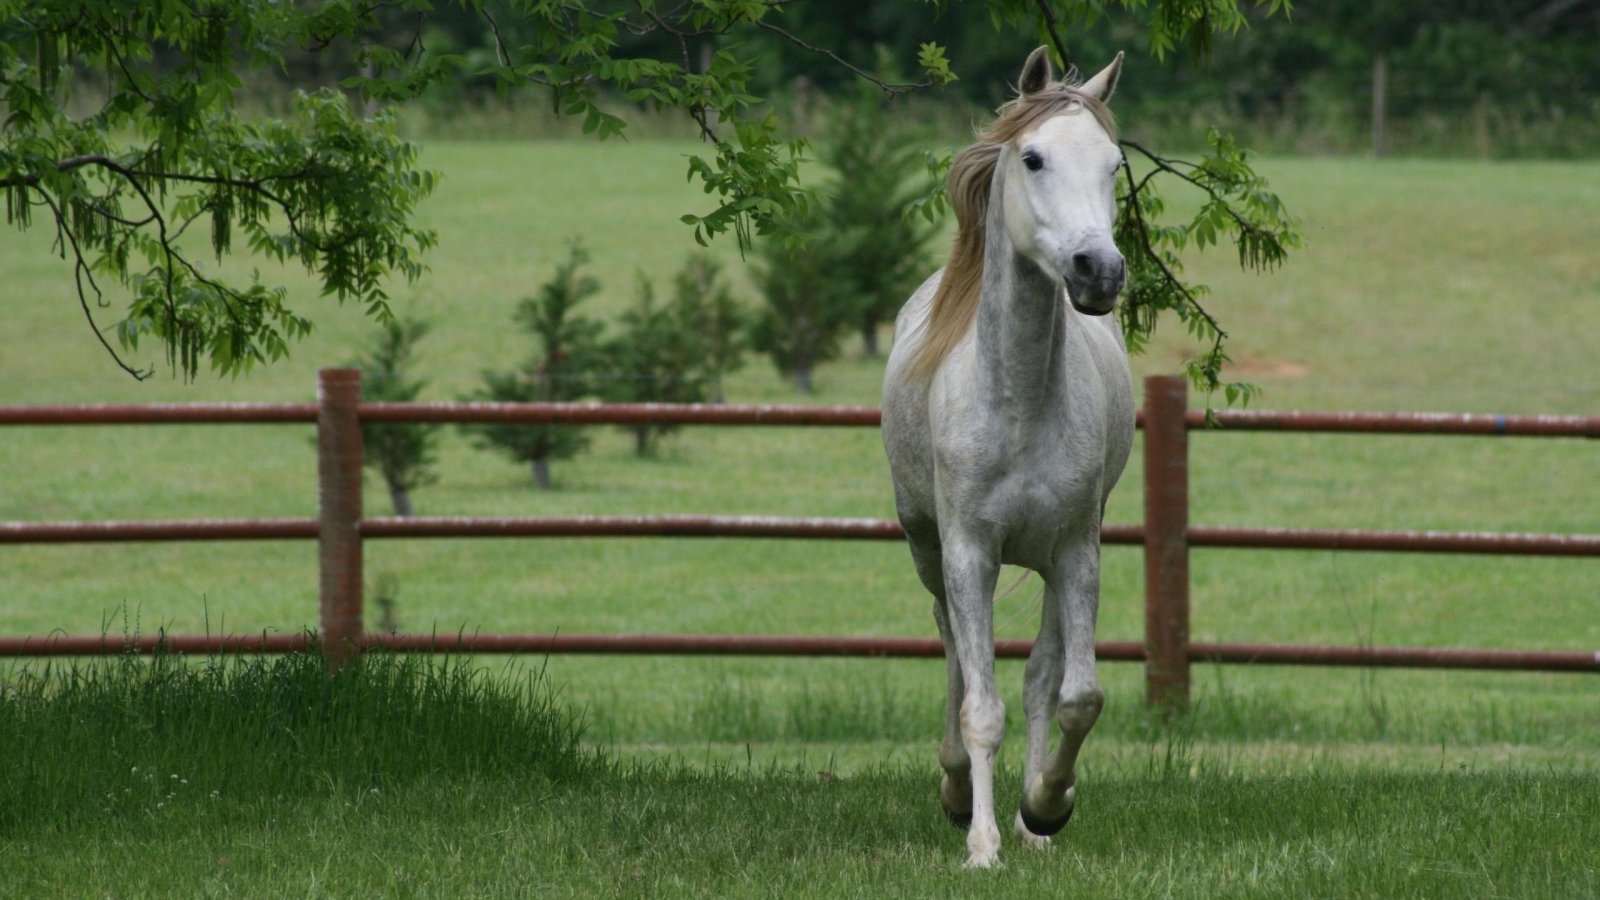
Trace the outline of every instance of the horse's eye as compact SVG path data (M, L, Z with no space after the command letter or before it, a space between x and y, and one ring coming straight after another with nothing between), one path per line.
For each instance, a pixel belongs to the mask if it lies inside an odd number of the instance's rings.
M1034 151L1028 151L1023 154L1022 161L1029 171L1037 171L1041 169L1043 165L1043 158Z

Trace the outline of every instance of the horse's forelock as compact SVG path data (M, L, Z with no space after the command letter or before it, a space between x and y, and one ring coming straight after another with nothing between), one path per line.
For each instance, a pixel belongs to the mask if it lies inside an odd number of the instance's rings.
M1098 98L1081 90L1078 85L1058 82L1038 92L1014 98L999 108L997 118L978 135L980 141L1009 142L1048 119L1061 114L1071 114L1077 108L1088 112L1112 140L1117 140L1118 134L1115 119L1108 106Z

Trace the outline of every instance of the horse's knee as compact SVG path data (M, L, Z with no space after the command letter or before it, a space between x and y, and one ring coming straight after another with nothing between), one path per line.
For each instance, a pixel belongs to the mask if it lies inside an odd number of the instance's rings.
M1096 684L1083 687L1062 688L1057 710L1057 720L1063 732L1069 734L1083 734L1088 732L1095 724L1104 706L1104 693Z
M971 759L965 747L961 741L948 739L941 744L938 757L941 768L946 772L963 774L969 771L971 767Z
M961 707L961 728L964 741L969 749L980 749L991 752L1000 745L1004 732L1005 708L1003 702L996 696L972 692L964 700Z

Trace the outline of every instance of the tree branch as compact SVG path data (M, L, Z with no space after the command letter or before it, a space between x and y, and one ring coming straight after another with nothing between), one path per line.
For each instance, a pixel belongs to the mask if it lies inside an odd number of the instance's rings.
M1179 160L1169 160L1154 153L1136 142L1129 140L1118 140L1121 145L1137 150L1153 163L1156 169L1146 175L1141 181L1141 186L1153 176L1157 170L1169 173L1205 192L1214 200L1218 201L1239 226L1241 230L1264 236L1262 231L1238 214L1228 202L1215 189L1190 175L1173 167L1172 162L1198 169L1198 165Z
M875 85L891 96L930 86L934 83L928 80L918 83L889 83L851 64L832 51L812 45L797 36L778 26L763 20L757 20L752 24L778 35L806 51L826 57L861 78Z
M70 244L73 254L75 285L80 304L91 331L117 365L136 380L143 381L150 377L154 370L139 370L129 366L106 339L94 320L84 287L85 278L98 300L103 296L73 232L67 224L65 214L44 191L40 191L43 201L51 210L56 220L59 240L63 238Z
M1222 355L1222 348L1228 334L1217 321L1199 302L1192 292L1170 269L1150 241L1150 227L1143 217L1139 202L1138 190L1130 164L1124 155L1122 166L1128 181L1130 191L1127 206L1135 220L1144 255L1155 264L1164 279L1180 293L1189 307L1205 321L1214 334L1212 347L1208 355L1214 360ZM1215 376L1208 372L1208 387L1215 387Z
M1064 75L1070 80L1070 73L1076 69L1067 52L1064 41L1060 34L1057 20L1049 5L1049 0L1035 0L1044 18L1047 32L1053 44L1062 63Z

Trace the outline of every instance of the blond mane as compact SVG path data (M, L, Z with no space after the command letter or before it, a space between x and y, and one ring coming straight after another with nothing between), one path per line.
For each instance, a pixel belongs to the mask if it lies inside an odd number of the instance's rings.
M1117 137L1116 123L1106 104L1071 84L1056 82L1035 93L1020 96L999 107L996 120L976 135L977 141L954 158L947 180L947 193L958 223L952 250L923 327L923 339L909 367L908 379L928 378L973 325L980 299L986 243L986 223L993 176L1002 148L1053 116L1087 110L1114 141Z

